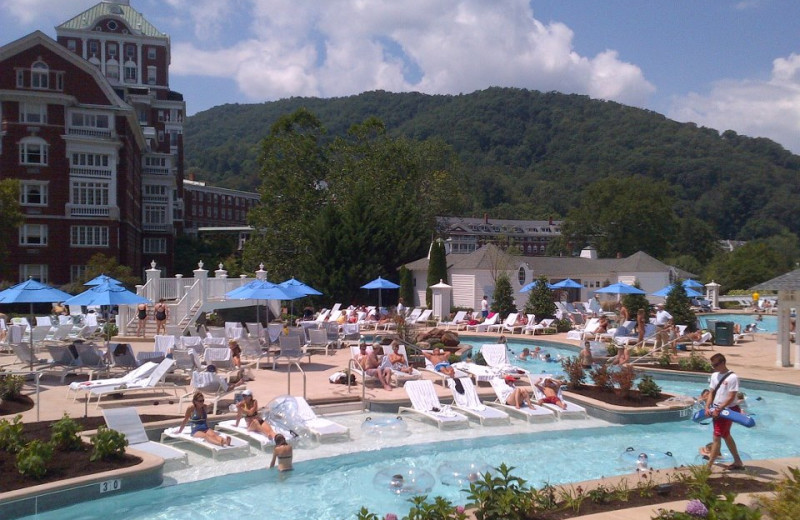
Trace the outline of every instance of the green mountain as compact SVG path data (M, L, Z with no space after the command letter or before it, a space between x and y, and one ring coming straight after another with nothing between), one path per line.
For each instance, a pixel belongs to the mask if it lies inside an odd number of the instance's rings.
M187 118L184 137L187 171L200 180L235 189L254 190L258 185L258 144L278 117L305 106L321 120L331 137L344 134L350 126L372 116L382 119L389 133L416 139L438 138L450 144L460 157L467 201L463 214L477 216L487 212L494 218L535 218L562 217L578 203L584 186L605 178L641 175L669 183L681 216L694 216L711 224L721 238L748 239L770 236L785 228L800 235L799 178L800 158L769 139L743 137L730 130L723 132L670 120L658 113L582 96L504 88L492 88L464 95L395 94L381 91L334 99L294 98L260 104L219 106Z

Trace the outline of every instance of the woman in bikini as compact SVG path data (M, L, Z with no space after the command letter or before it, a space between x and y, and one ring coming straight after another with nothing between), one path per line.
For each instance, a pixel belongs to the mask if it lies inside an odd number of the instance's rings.
M208 426L207 419L207 411L204 402L204 395L200 392L196 392L193 396L192 404L187 409L183 420L178 430L178 434L182 432L187 423L191 423L191 436L202 438L208 442L220 446L230 446L232 439L228 436L222 436Z
M242 395L243 399L237 405L237 418L235 424L238 428L241 417L244 417L246 425L248 430L263 434L273 441L277 435L268 422L258 416L258 403L254 398L251 390L243 390Z
M285 438L282 434L275 435L275 447L273 451L273 456L269 468L275 467L276 460L278 464L278 471L282 472L292 470L292 446L288 444Z
M146 322L148 317L148 313L147 304L141 302L137 307L137 311L138 323L136 335L144 338L146 326Z

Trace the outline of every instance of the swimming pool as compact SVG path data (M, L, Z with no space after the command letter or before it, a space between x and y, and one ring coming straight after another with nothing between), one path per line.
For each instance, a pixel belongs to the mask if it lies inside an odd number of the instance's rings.
M384 442L361 436L359 426L366 415L354 414L335 419L351 427L354 440L340 445L348 454L298 462L295 471L287 474L259 469L189 483L122 495L44 513L34 517L41 520L76 520L114 514L115 520L138 519L191 520L262 516L293 520L312 518L354 518L362 505L381 516L392 511L400 516L408 512L407 496L392 494L386 485L373 485L374 476L386 467L424 469L435 475L441 464L456 461L498 465L503 462L516 467L512 473L528 480L531 485L557 484L632 472L632 463L620 457L628 447L647 452L671 452L678 464L695 463L698 448L710 440L710 428L687 421L646 425L612 425L596 419L563 421L548 425L529 425L515 420L511 426L483 427L472 424L466 431L442 432L433 426L409 420L409 434L404 438ZM785 414L777 425L770 411L792 408L795 397L787 394L745 388L754 410L762 419L756 428L751 429L735 426L734 435L741 451L756 459L800 455L800 437L793 434L800 425L799 414ZM667 391L695 396L706 383L663 380L658 382ZM466 495L456 487L444 485L438 481L428 496L441 495L457 504L466 502ZM209 463L208 468L237 464L263 468L268 460L261 454L240 462ZM296 450L296 460L309 455L300 452L309 450ZM471 438L456 439L465 434Z
M746 326L750 324L756 323L757 327L757 333L776 333L778 326L778 319L777 315L761 314L729 314L717 313L713 314L697 316L701 328L713 330L713 326L709 326L709 321L727 321L739 324L742 331L744 331Z

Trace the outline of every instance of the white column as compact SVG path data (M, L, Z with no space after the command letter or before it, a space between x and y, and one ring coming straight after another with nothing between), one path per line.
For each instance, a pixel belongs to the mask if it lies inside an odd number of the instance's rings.
M790 359L790 343L789 339L790 317L790 304L787 300L785 291L779 291L778 299L779 303L778 312L778 325L776 366L785 367L791 366Z
M146 278L149 289L148 294L144 296L154 302L157 302L161 297L160 275L161 273L160 269L157 269L155 259L151 263L151 269L146 269Z
M176 294L177 300L181 300L183 298L184 294L184 285L182 282L183 275L181 274L177 274L175 275L176 281Z
M198 269L193 270L194 278L199 281L200 287L200 295L201 303L204 304L208 299L207 278L208 280L208 270L203 269L203 262L199 260L198 265Z

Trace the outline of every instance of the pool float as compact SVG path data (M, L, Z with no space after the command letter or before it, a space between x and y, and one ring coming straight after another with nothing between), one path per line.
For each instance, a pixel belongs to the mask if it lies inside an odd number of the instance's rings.
M619 457L626 467L631 467L642 471L650 469L664 469L677 467L676 460L671 452L662 452L648 448L640 448L628 447Z
M446 462L440 465L437 470L437 477L442 484L450 486L456 486L464 488L468 487L470 483L475 482L480 479L484 473L491 472L493 468L487 464L481 462L461 463L457 462Z
M290 395L282 395L276 397L269 402L264 413L262 414L262 418L266 421L282 430L290 432L295 444L301 447L308 448L314 447L317 443L316 439L311 433L304 420L300 415L298 406L294 397Z
M425 470L409 466L393 466L382 469L376 473L373 479L373 484L378 488L397 495L418 495L427 493L432 489L435 484L435 478L431 473Z
M720 417L730 420L745 427L750 428L756 425L754 417L725 408L720 413ZM700 422L709 419L705 412L705 408L697 410L692 417L693 422Z
M407 424L400 416L390 417L377 418L367 417L361 426L362 432L367 435L371 435L381 437L401 437L405 435L407 430Z

